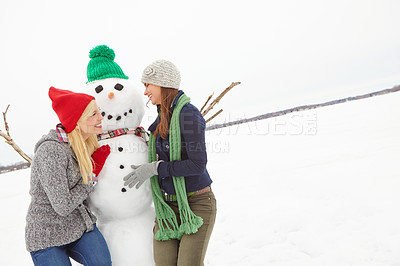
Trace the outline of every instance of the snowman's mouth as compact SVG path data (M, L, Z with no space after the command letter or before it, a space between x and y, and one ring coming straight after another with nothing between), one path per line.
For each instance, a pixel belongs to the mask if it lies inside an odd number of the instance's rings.
M129 110L123 113L122 115L118 114L114 114L114 115L106 113L107 112L102 111L101 113L104 118L110 120L115 119L117 121L121 120L122 116L127 116L133 112L132 109L129 109Z

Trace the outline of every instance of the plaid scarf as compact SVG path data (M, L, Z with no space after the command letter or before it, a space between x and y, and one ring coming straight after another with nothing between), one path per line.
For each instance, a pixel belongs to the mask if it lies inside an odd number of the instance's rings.
M146 143L148 143L148 139L149 133L146 132L143 127L138 127L134 130L130 130L129 128L123 128L114 130L110 130L97 135L97 137L98 141L116 137L123 135L129 134L133 134L137 136L142 138Z
M183 176L177 177L172 177L176 194L177 202L178 202L181 224L178 225L177 217L172 209L164 200L158 181L158 176L156 175L150 178L152 194L159 228L155 235L155 239L163 241L173 239L180 239L185 234L192 234L196 233L203 223L203 219L200 217L194 214L189 205L185 185L185 180ZM181 161L181 139L179 118L180 112L184 105L190 102L190 98L183 94L179 99L171 118L169 135L170 145L170 157L171 161ZM157 161L157 156L155 146L155 137L151 133L149 143L149 162Z
M67 133L65 132L65 128L63 127L61 123L60 123L56 125L56 129L58 137L61 143L62 142L68 143L69 141Z

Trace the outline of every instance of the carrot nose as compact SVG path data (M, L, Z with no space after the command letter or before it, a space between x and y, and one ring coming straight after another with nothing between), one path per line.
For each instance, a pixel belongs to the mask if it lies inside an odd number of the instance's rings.
M111 91L108 95L109 100L110 99L113 99L114 97L114 93L112 92Z

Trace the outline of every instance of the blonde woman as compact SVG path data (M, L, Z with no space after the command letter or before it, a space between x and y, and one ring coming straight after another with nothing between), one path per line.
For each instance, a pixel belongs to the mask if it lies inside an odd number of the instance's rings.
M71 265L69 257L84 265L111 265L110 254L106 243L102 235L95 225L96 219L87 206L86 201L94 186L93 173L98 173L110 152L109 147L102 147L98 149L96 134L102 133L101 124L102 117L93 97L85 94L62 90L51 87L49 91L49 96L52 101L52 107L57 114L61 123L57 125L56 129L43 136L35 146L35 153L31 169L31 185L30 189L31 201L26 218L27 222L25 232L26 246L35 265Z

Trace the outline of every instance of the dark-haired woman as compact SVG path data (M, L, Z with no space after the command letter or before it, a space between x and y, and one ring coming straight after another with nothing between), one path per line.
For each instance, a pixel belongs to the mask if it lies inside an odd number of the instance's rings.
M212 182L206 167L207 157L205 139L205 121L198 109L190 103L190 99L179 89L180 83L180 73L174 64L165 60L158 60L146 67L142 76L142 82L146 88L144 93L158 110L158 116L154 123L149 127L150 134L149 147L149 163L138 166L132 165L133 171L124 178L126 186L139 188L147 178L151 178L151 185L156 214L153 245L155 262L157 266L171 265L203 265L204 258L215 221L216 213L216 201L210 186Z

